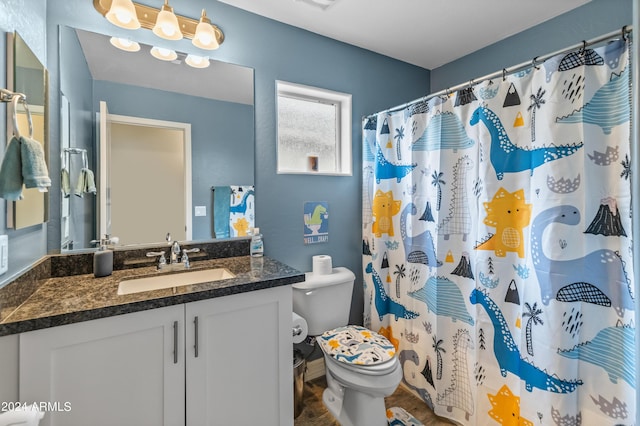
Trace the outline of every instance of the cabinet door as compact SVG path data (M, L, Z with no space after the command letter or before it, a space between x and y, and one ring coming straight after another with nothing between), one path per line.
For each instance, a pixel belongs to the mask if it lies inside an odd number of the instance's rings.
M279 426L293 425L292 320L291 286L279 287L186 304L186 339L187 425L246 425Z
M41 422L42 426L130 425L169 426L184 425L184 304L24 333L20 337L20 400L24 402L47 403L46 414Z

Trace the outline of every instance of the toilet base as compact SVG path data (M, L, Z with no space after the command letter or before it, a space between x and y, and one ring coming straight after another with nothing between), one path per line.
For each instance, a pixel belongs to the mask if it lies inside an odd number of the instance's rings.
M323 403L328 410L340 424L342 426L388 426L385 406L384 397L374 397L365 393L348 389L343 389L343 396L328 387L323 391Z

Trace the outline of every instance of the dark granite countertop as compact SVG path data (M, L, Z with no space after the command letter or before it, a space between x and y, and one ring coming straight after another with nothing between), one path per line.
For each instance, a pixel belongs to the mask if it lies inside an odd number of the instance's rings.
M119 282L123 279L164 274L180 273L180 271L158 271L155 266L145 266L127 269L114 270L112 275L96 279L93 274L81 274L58 277L50 273L40 278L36 277L32 280L34 289L27 297L17 303L0 297L0 336L24 332L156 308L286 285L304 281L304 274L276 260L267 257L253 258L247 255L193 261L190 270L225 267L236 276L234 278L211 282L124 295L117 295Z

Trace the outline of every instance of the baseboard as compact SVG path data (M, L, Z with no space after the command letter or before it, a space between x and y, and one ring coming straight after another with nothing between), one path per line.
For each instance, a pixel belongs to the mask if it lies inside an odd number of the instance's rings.
M305 381L310 381L325 375L325 371L324 358L319 358L312 361L307 362L306 366Z

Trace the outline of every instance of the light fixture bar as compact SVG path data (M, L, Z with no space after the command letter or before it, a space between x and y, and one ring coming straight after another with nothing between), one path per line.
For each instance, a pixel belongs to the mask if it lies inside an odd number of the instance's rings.
M133 2L137 16L142 28L153 30L160 10L152 7ZM193 40L199 20L186 17L180 15L176 15L180 29L184 37ZM103 16L105 16L111 7L112 0L93 0L94 8ZM210 24L214 30L218 44L222 44L224 40L224 33L214 24Z

